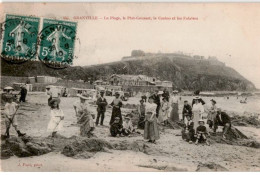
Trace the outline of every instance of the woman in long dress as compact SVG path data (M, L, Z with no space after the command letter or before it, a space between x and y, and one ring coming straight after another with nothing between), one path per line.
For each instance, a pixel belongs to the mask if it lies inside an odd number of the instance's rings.
M171 104L172 109L170 115L170 120L174 122L180 121L179 120L178 105L178 98L176 94L177 93L173 93L173 95L170 102Z
M112 111L111 119L110 122L110 126L113 122L114 123L115 118L117 117L121 118L120 119L119 123L122 125L123 123L121 111L121 108L123 104L121 99L119 98L120 96L121 95L117 92L116 91L115 98L110 105L113 106Z
M149 97L148 102L146 105L146 111L145 122L144 135L144 139L149 140L148 142L155 143L155 140L157 140L161 137L159 137L159 132L157 123L156 112L157 105L153 102L153 98L151 97Z
M163 124L166 125L167 123L168 118L169 102L166 100L168 99L164 97L162 101L163 101L161 107L161 122L165 123Z
M63 128L64 115L63 111L59 108L58 101L53 99L49 102L51 108L50 115L51 117L48 125L47 132L52 133L52 137L54 137L59 130L60 132Z
M87 97L83 95L78 95L80 98L80 102L78 102L74 103L74 107L78 121L77 123L81 125L80 128L80 135L84 137L86 136L89 137L93 136L93 132L95 127L94 124L93 116L91 113L89 105L87 101L86 100L90 97Z
M193 120L194 124L194 130L195 128L195 131L198 126L198 121L202 119L202 113L204 112L204 108L203 106L199 101L199 97L196 97L195 99L195 103L192 107Z

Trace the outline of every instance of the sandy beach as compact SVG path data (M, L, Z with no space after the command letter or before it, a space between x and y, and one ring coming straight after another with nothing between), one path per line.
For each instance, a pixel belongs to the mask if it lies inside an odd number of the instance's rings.
M4 171L196 171L199 164L215 163L229 171L260 171L260 149L242 146L238 146L218 143L212 143L211 146L190 144L181 139L181 129L173 129L160 127L160 140L155 144L148 143L144 141L142 135L143 131L140 130L141 134L131 137L111 137L109 131L109 122L111 114L111 108L108 108L105 118L104 125L96 127L94 132L96 136L109 142L125 141L128 142L134 141L143 142L149 146L151 152L146 153L128 150L111 150L107 152L99 152L89 159L75 159L61 154L61 150L56 151L43 155L24 158L20 158L15 156L1 161L1 170ZM50 118L49 114L50 110L47 104L47 96L43 93L34 93L28 95L27 102L22 104L17 114L21 131L26 132L28 136L37 137L46 137L50 134L45 132ZM221 97L216 97L217 104L224 110L230 112L237 112L237 114L252 113L259 113L260 109L259 104L259 98L253 97L249 99L247 104L240 104L236 97L232 97L228 100ZM79 136L79 127L76 123L76 119L75 112L72 105L75 101L79 101L79 98L65 97L61 99L60 107L64 112L65 116L64 125L64 129L60 134L66 137ZM260 129L253 127L236 127L250 138L260 141ZM138 104L139 97L133 97L123 103ZM185 99L191 101L192 97L184 96L179 107L180 113ZM208 105L211 97L203 97ZM96 113L96 108L92 104L91 110ZM112 101L112 97L106 97L109 103ZM122 108L123 114L130 110ZM12 127L11 136L16 134ZM5 121L1 121L1 127L4 128L4 122ZM4 129L0 131L4 134Z

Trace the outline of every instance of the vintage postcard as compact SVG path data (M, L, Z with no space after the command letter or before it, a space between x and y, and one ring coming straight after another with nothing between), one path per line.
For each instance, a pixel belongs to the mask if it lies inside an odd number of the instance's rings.
M260 171L260 63L259 59L260 51L260 3L82 3L0 3L1 109L1 157L0 170L4 172L152 172L236 171L248 172Z

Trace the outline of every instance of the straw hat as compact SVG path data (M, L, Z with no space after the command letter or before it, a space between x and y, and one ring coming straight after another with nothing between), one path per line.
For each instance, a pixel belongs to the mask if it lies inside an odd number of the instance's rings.
M80 99L90 100L91 98L85 95L86 94L80 95L82 94L77 94L78 97L80 97Z
M3 89L5 90L14 90L14 88L10 86L8 86Z
M198 121L198 123L203 122L205 125L205 121L201 119Z

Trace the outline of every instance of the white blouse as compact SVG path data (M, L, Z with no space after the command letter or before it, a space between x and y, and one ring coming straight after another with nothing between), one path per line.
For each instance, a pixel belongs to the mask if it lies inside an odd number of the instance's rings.
M192 112L196 112L203 113L204 112L204 108L202 104L200 103L196 104L194 104L192 108Z

